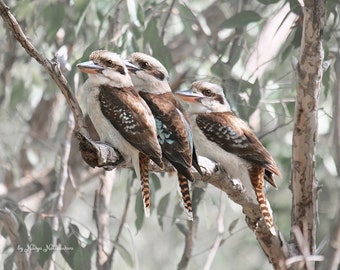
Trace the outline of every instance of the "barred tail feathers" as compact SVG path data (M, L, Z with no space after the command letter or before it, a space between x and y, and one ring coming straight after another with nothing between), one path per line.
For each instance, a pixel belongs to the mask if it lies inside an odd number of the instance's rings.
M254 170L250 171L250 177L257 199L258 202L265 222L268 228L274 236L275 234L276 236L276 231L274 226L272 213L269 209L265 195L263 188L264 182L264 168Z
M149 175L149 166L150 158L146 156L142 153L139 153L139 167L140 173L139 177L141 182L141 187L142 197L144 208L144 212L146 217L150 217L150 194Z
M189 183L187 178L183 175L179 173L178 174L178 178L180 190L182 198L182 201L185 208L188 216L191 220L193 219L192 206L190 195L189 187Z

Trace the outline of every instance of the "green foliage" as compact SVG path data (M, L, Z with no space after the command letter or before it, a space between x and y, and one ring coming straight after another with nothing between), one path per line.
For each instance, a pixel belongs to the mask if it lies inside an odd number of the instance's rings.
M171 55L169 51L164 45L162 40L160 36L157 34L158 30L155 20L150 20L144 32L144 40L145 44L149 44L153 52L154 57L155 57L162 60L163 65L169 70L170 70L172 66Z
M134 267L134 262L130 253L125 247L118 243L115 243L115 247L116 247L119 253L127 265L132 268Z
M66 233L63 225L61 227L59 242L61 246L61 253L63 257L68 264L72 269L78 269L76 270L85 269L91 269L91 258L94 251L94 246L95 248L96 241L92 239L91 234L88 238L84 238L80 233L77 225L71 223L69 226L69 231L70 232Z
M220 28L230 28L243 27L251 23L260 21L262 18L259 14L253 11L243 11L241 12L236 14L224 21L220 26Z
M162 197L159 202L157 208L157 213L159 226L160 226L163 231L164 222L163 224L163 221L164 215L166 214L169 204L170 197L170 193L168 193Z
M57 32L62 26L65 14L64 7L56 3L55 3L45 7L45 8L42 12L44 19L47 23L45 26L47 31L47 40L50 44L55 38Z
M135 220L135 225L137 232L142 228L144 221L145 218L144 213L144 209L142 197L141 191L139 190L136 197L135 206L136 219Z
M55 248L53 247L52 240L52 229L50 225L47 221L43 220L41 220L34 224L31 229L32 244L34 247L35 252L36 250L36 255L38 258L39 265L43 267L44 263L49 259L53 252Z
M277 3L281 0L256 0L259 2L265 5L268 5Z

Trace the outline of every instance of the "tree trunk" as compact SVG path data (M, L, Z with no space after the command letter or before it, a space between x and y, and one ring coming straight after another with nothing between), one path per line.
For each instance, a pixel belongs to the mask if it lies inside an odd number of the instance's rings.
M313 269L315 263L311 260L308 260L308 256L315 254L317 205L317 180L315 174L315 153L318 121L317 116L318 104L322 78L322 65L323 59L322 36L325 20L325 10L326 6L324 0L305 0L303 10L303 29L300 54L298 63L296 68L297 78L297 93L295 109L295 124L293 134L292 159L292 166L291 187L293 195L292 204L292 224L291 239L299 253L303 255L303 262L299 263L298 269ZM302 238L297 235L302 233Z

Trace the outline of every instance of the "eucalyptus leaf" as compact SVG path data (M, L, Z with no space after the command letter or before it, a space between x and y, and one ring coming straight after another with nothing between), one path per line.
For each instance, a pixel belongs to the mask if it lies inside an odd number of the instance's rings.
M141 190L139 190L136 197L135 208L136 217L135 221L135 225L137 232L140 230L144 222L144 217L145 219L144 213L144 209L142 197Z
M76 22L75 29L76 36L77 36L80 30L84 20L87 13L87 10L89 6L90 2L90 0L79 0L75 2L75 14L74 14Z
M256 0L259 2L265 5L274 4L279 2L281 0Z
M65 8L61 5L57 3L47 5L42 14L44 17L46 24L45 24L47 35L47 40L50 44L55 38L57 32L62 26L62 25L64 18L65 12Z
M156 174L152 172L151 171L149 178L150 176L150 185L152 185L155 192L156 191L161 189L161 182L157 174Z
M7 257L5 259L3 263L4 267L3 269L6 270L13 270L14 268L14 263L15 255L16 253L14 252Z
M36 252L40 266L43 266L45 262L49 259L52 254L54 250L55 249L51 246L52 244L52 229L50 225L47 221L43 220L44 221L39 221L33 225L31 229L32 245L32 250Z
M192 25L197 19L195 15L193 13L190 8L185 5L178 3L177 6L179 13L181 19L184 27L184 31L189 38L195 37L195 33L193 30Z
M172 224L174 224L178 218L180 216L181 216L184 211L183 208L180 203L177 203L174 209L173 218L172 220Z
M119 253L127 265L128 265L132 268L134 267L134 263L131 255L129 251L122 245L118 243L115 243L115 245Z
M155 20L150 20L144 32L144 35L145 43L148 43L152 49L153 58L154 57L160 61L165 67L169 71L172 67L172 58L169 50L163 43L163 42L158 33L159 33L157 26L157 21Z
M63 257L70 267L73 268L74 258L76 252L79 247L79 242L77 237L79 230L77 226L73 224L70 224L69 228L69 232L70 233L66 234L65 229L63 225L63 222L60 222L61 226L61 228L59 232L60 234L59 240L59 244L64 248L61 249L61 253Z
M259 14L254 11L243 11L241 12L236 14L231 17L223 22L220 26L221 29L226 28L230 28L243 27L249 24L250 23L256 22L261 20L262 18Z
M91 252L89 248L85 248L79 247L76 251L74 255L73 260L74 270L91 270Z
M176 226L183 235L186 236L188 233L188 227L182 223L176 223Z
M157 209L158 222L162 230L163 230L163 221L164 215L165 215L169 205L170 195L170 193L165 194L160 200L158 204Z
M238 218L234 220L230 223L230 224L228 228L228 231L231 235L233 232L233 231L235 228L239 220L239 218Z

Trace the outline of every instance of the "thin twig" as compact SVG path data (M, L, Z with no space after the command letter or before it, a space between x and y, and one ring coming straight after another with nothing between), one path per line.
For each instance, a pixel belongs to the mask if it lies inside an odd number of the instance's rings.
M277 126L271 130L259 136L259 138L260 140L264 138L266 136L278 130L279 129L289 125L293 122L293 119L287 122Z
M64 196L65 188L68 178L68 164L70 155L71 147L71 142L74 126L74 120L73 116L70 112L66 131L65 136L64 146L62 150L61 157L60 172L57 178L59 181L57 185L58 191L58 195L54 203L52 211L53 215L52 222L52 227L54 231L59 231L60 226L59 221L59 214L62 210L64 205ZM55 269L54 263L56 254L54 251L49 262L49 269L51 270ZM59 238L55 235L53 235L52 242L53 245L56 246Z
M220 193L219 204L218 216L217 217L218 234L209 253L206 263L204 267L204 270L208 270L211 269L211 266L218 250L221 245L221 243L223 240L224 229L224 225L223 221L225 209L222 199L222 193ZM224 195L223 198L224 200Z
M193 245L195 233L195 226L196 228L195 222L196 224L198 217L193 215L193 220L189 220L187 221L188 225L188 230L185 239L185 245L182 257L178 265L177 269L179 270L183 270L187 268L191 256Z
M132 177L131 176L130 184L127 196L125 203L125 205L121 219L118 231L114 241L114 243L119 243L119 241L124 225L126 222L128 211L131 199L131 194L132 194L134 178ZM111 252L110 257L112 259L114 255L116 248L116 246L114 245Z
M294 256L287 259L286 262L287 266L298 263L298 269L314 270L314 262L318 261L322 261L324 260L324 256L316 255L311 255L310 253L308 241L304 236L299 227L297 226L293 226L292 230L294 234L299 249L302 255Z
M198 206L204 195L207 184L201 181L195 181L193 185L192 186L192 196L193 216L193 220L189 220L188 223L188 230L186 235L185 236L185 245L181 260L180 261L178 265L178 270L183 270L187 268L190 261L196 235L196 232L198 224L199 218L197 214L197 212Z
M165 31L167 24L168 20L169 20L172 10L176 1L177 0L173 0L170 5L169 9L164 20L164 21L161 33L161 37L162 41L164 39Z
M113 185L114 177L110 176L109 178L107 174L100 176L100 189L96 190L94 206L93 211L93 216L95 220L97 227L97 231L98 235L97 240L97 269L102 270L107 269L111 269L111 265L112 261L109 254L111 249L110 242L109 217L110 219L109 209L110 201ZM112 172L115 173L116 171Z

